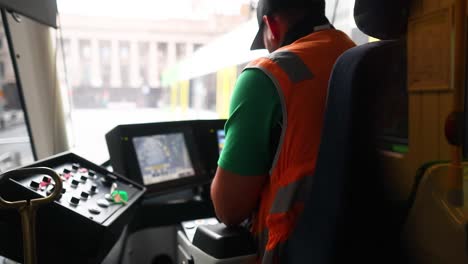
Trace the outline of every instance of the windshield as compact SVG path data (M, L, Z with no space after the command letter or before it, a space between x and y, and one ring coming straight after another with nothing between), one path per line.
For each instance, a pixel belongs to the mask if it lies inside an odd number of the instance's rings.
M58 0L60 19L61 48L64 56L61 69L61 85L67 89L65 102L69 102L72 145L77 152L97 161L105 160L108 156L104 135L118 124L142 123L174 120L227 118L231 93L238 75L250 60L268 53L264 50L251 52L249 48L258 28L255 16L256 1L245 0L81 0ZM355 28L351 12L354 1L327 1L327 16L335 21L349 36ZM334 8L344 6L339 10Z

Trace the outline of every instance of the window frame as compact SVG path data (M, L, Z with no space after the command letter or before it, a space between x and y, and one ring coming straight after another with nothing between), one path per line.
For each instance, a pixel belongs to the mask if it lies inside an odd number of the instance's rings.
M7 17L7 12L4 8L0 8L1 16L5 33L6 44L8 45L8 48L15 78L16 84L18 91L19 102L20 102L23 111L24 117L24 121L27 131L30 143L31 151L35 162L38 158L37 157L37 153L35 144L34 139L32 135L32 130L29 119L30 120L24 95L23 88L20 76L19 67L18 68L17 58L13 42L9 23Z

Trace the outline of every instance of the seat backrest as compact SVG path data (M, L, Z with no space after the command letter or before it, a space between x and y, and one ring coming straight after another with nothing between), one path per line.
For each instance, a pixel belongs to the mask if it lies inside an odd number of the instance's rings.
M362 263L400 263L400 256L395 252L402 219L395 216L392 206L386 199L382 170L377 151L379 108L386 95L385 91L406 86L406 42L398 39L405 35L409 2L404 0L356 0L355 9L356 23L365 34L383 39L394 39L370 43L353 48L341 56L336 63L331 77L324 125L316 170L310 192L306 202L304 212L287 244L285 263L341 263L355 261Z

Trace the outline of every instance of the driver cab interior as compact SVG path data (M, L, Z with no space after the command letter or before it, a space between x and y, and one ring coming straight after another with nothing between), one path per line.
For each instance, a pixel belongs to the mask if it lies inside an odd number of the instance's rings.
M56 90L68 95L73 104L90 106L73 118L87 121L92 114L102 123L125 116L124 99L133 96L143 113L169 116L153 122L137 115L109 127L101 137L93 152L83 154L70 148L47 155L39 142L39 158L0 174L0 263L168 264L173 263L258 263L258 248L247 221L236 227L227 227L217 218L209 190L226 140L225 129L229 106L223 103L228 101L237 76L251 59L266 55L265 51L253 51L237 56L215 57L229 45L245 47L242 35L255 33L258 27L249 16L249 21L213 40L205 46L197 46L190 55L162 72L152 81L148 75L159 67L148 60L139 69L129 66L136 61L161 57L165 53L175 55L186 50L180 44L170 48L161 44L148 44L148 52L137 52L146 48L130 41L86 40L82 34L77 41L60 46L79 49L72 55L90 64L74 65L72 70L85 72L91 88ZM327 1L327 16L337 29L344 23L340 18L346 11L353 19L349 33L358 45L342 54L335 63L330 78L323 125L313 181L308 182L308 191L304 196L304 209L281 254L281 263L342 263L352 261L363 263L465 263L468 259L468 225L466 165L462 160L466 114L463 107L464 99L466 61L467 3L463 0L430 1L426 0L357 0L342 10L343 0ZM42 5L19 1L15 3L0 0L0 6L16 82L21 87L20 76L32 71L41 76L35 68L47 71L46 67L28 67L22 60L24 54L39 58L32 53L15 52L13 41L30 39L41 30L11 36L21 17L57 28L57 3L53 0L41 1ZM438 76L454 86L444 90L420 80L421 75L433 81ZM35 103L20 89L18 96L23 105L33 109L45 99L41 97ZM92 109L102 103L119 115L99 119L99 112ZM96 92L94 83L105 83L110 87L116 83L112 76L119 76L121 88ZM423 40L429 38L442 49L449 49L453 56L446 58ZM79 127L73 132L86 134L99 127L98 123ZM256 9L255 1L245 1L241 11L250 14ZM141 76L141 90L122 88L124 83L137 83ZM452 38L430 36L433 31L443 32L448 27ZM67 122L51 121L50 127L66 130ZM148 110L156 97L163 107L156 112ZM40 123L34 114L25 113L25 123ZM94 81L95 64L101 65L102 80ZM431 71L435 67L447 75L423 75L422 71ZM99 162L93 156L103 150L108 158ZM191 110L194 118L179 118L180 114ZM153 81L166 88L150 89ZM23 82L24 87L37 77L30 77ZM75 81L60 76L67 85ZM193 21L199 24L203 19L203 14ZM28 135L40 133L31 127ZM99 32L107 36L103 28L112 26L107 23ZM149 30L141 35L147 37L153 33ZM66 108L60 115L71 115ZM73 96L79 91L87 97ZM235 18L226 16L224 23ZM90 24L99 21L89 17ZM119 68L110 67L118 62Z

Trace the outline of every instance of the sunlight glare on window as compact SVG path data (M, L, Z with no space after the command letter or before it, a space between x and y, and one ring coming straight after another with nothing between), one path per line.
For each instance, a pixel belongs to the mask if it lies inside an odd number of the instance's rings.
M169 120L217 118L220 116L212 106L216 98L216 93L203 92L215 98L206 98L195 105L183 97L191 96L185 87L174 93L172 83L164 83L163 79L171 69L177 68L183 61L188 59L196 52L217 38L252 19L251 0L176 0L172 1L152 0L58 0L66 68L68 83L62 77L62 85L67 87L71 103L71 119L74 147L84 154L100 160L108 155L104 137L105 133L120 124L164 121ZM211 88L198 86L198 90Z

